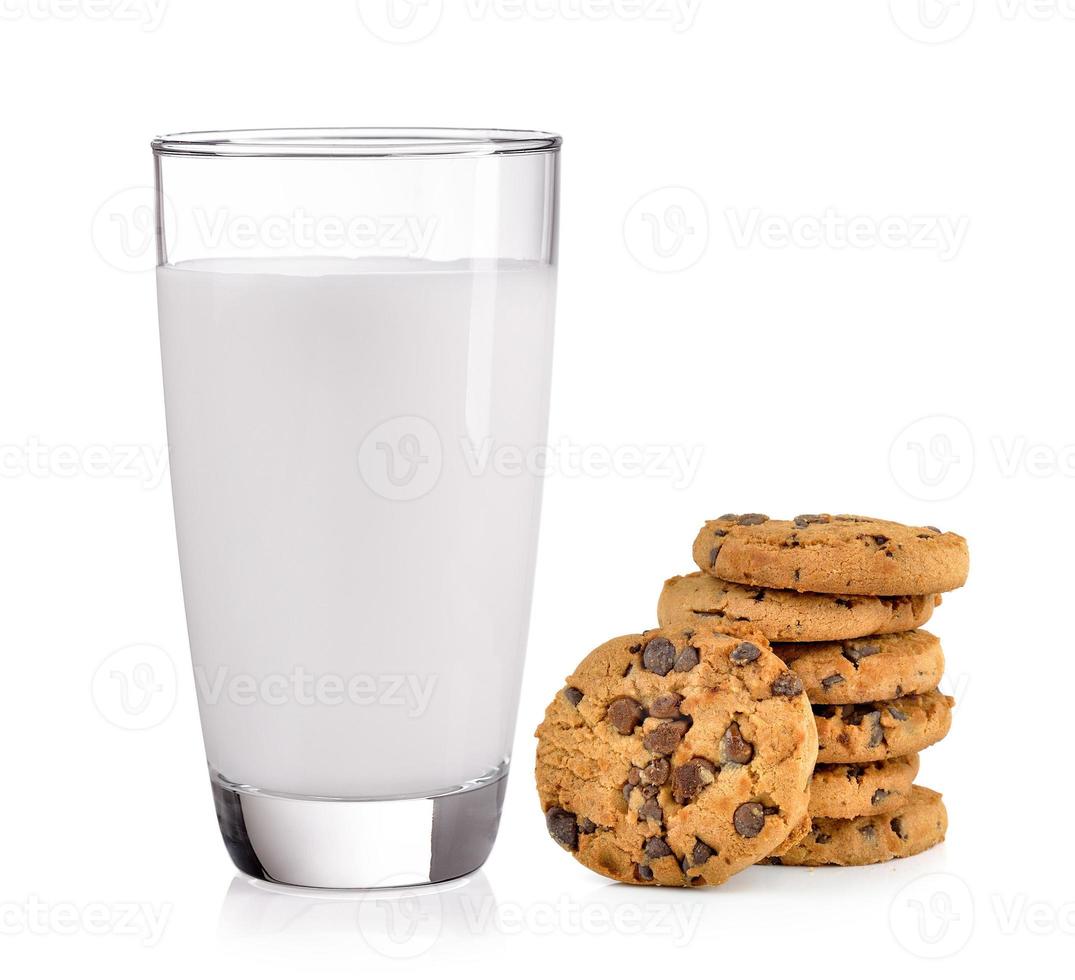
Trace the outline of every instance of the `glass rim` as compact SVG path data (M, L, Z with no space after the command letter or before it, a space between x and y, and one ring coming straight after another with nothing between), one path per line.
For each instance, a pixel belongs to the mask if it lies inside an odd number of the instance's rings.
M150 143L156 156L239 157L364 158L418 158L503 155L560 151L561 136L551 132L507 129L376 127L331 127L318 128L245 129L183 132L158 136Z

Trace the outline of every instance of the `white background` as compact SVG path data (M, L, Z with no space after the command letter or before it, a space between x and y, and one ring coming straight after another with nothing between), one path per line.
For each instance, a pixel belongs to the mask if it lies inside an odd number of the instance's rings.
M1069 341L1075 200L1070 98L1075 88L1075 6L1012 0L773 2L428 2L402 35L386 27L385 2L340 0L173 0L164 7L133 0L4 0L0 5L2 350L0 354L0 571L2 782L0 817L0 959L6 976L264 976L522 972L544 975L707 973L922 974L988 965L1047 977L1070 965L1075 934L1071 841L1070 693L1075 682L1069 623L1075 458ZM702 453L696 469L660 465L549 476L514 772L497 849L482 872L454 887L389 902L272 893L234 875L219 840L200 751L167 483L149 465L165 448L152 263L134 191L152 181L148 138L160 132L220 126L325 125L519 125L564 134L561 280L550 439L576 447ZM582 869L547 840L532 784L533 728L566 672L599 641L650 626L661 580L690 568L690 541L703 518L739 510L867 512L961 531L972 542L972 580L933 619L948 654L947 690L960 698L951 737L925 755L920 781L944 792L951 818L948 843L919 858L861 870L756 868L707 893L617 887ZM153 657L161 689L149 730L127 731L94 680L99 664ZM112 213L131 220L123 252ZM665 222L657 249L643 214Z

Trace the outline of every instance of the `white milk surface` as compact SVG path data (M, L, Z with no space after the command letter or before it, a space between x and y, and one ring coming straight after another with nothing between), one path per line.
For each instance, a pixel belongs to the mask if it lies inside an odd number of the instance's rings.
M445 264L416 260L207 260L158 269L159 312L174 503L187 618L208 761L226 780L271 792L337 797L421 794L448 789L496 769L509 755L527 632L541 491L540 467L509 465L545 441L555 283L554 269L522 263Z

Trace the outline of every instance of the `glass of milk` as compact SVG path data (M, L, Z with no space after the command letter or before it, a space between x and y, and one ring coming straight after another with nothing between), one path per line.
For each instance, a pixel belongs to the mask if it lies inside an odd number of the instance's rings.
M188 628L207 759L221 833L236 867L251 876L289 884L335 888L407 885L457 878L482 865L494 842L506 782L528 627L540 506L555 298L559 138L549 133L495 130L327 129L184 133L153 141L158 195L158 305L175 517Z

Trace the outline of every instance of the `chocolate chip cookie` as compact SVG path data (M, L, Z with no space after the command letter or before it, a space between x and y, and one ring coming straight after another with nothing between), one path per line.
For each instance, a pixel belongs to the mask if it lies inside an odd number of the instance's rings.
M611 640L587 655L548 707L537 733L537 785L549 835L586 867L621 882L672 885L717 884L774 851L807 814L808 787L816 757L816 728L801 681L772 653L761 634L730 635L710 628L654 630Z
M891 700L842 705L813 705L819 741L818 761L824 763L861 763L882 760L917 752L942 739L949 732L953 700L936 690Z
M682 576L674 576L666 581L658 603L658 620L661 626L697 624L719 627L722 621L745 624L758 630L770 641L798 642L838 640L914 629L928 621L940 599L939 595L882 597L803 593L791 590L739 585L698 571Z
M812 828L812 818L808 812L791 831L783 843L771 853L770 857L778 857L787 853L804 839L810 832Z
M700 569L720 579L754 586L845 595L924 595L952 590L965 584L969 565L967 542L959 535L929 527L913 527L878 519L853 515L803 514L791 520L772 520L761 514L729 514L706 523L695 540L693 556Z
M885 814L848 819L814 818L810 832L795 846L778 856L771 857L767 863L787 865L815 866L828 865L852 866L873 864L920 853L944 840L947 828L947 814L940 794L920 786L914 786L907 802L898 809Z
M773 644L773 649L803 681L808 696L813 704L853 704L871 701L883 701L934 690L940 682L945 666L940 640L925 629L906 632L871 636L859 639L827 643Z
M889 812L906 804L919 769L919 758L917 754L864 764L819 764L815 769L811 783L810 816L846 819Z

